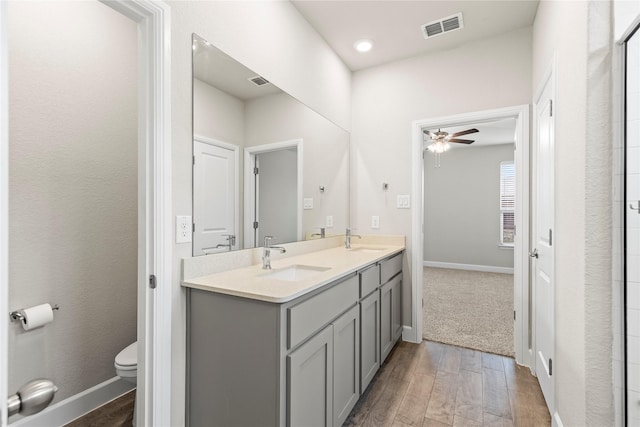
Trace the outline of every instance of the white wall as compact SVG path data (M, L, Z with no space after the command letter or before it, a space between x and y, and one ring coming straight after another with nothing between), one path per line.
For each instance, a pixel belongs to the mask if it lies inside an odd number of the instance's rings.
M136 340L137 280L137 29L135 23L99 2L9 2L9 53L10 93L9 104L10 197L9 273L11 310L47 302L61 305L52 324L26 333L13 321L9 329L9 390L13 392L27 381L41 377L51 378L60 387L54 401L60 401L115 376L114 358L119 351Z
M244 144L244 102L198 79L194 79L193 94L193 119L194 135L202 136L213 139L236 145L242 148Z
M611 145L605 142L610 134L611 58L610 4L606 2L540 2L534 27L533 88L537 89L556 55L556 100L554 105L556 157L556 233L556 344L554 365L556 409L564 425L612 425L613 419L611 360L611 230Z
M351 105L351 73L337 56L289 2L248 1L244 2L218 1L169 1L171 12L171 31L172 139L173 143L172 160L173 200L174 216L191 213L191 158L192 154L191 95L191 35L197 34L295 97L348 130L350 125ZM180 286L180 259L191 255L191 244L176 244L174 248L173 328L172 375L172 426L184 425L185 319L185 303L184 292Z
M411 123L415 120L524 104L531 102L531 29L522 29L496 37L468 44L454 49L416 57L356 72L353 77L353 116L351 140L354 157L351 174L356 186L352 198L354 225L359 233L401 234L407 236L407 259L411 259L412 246L423 242L411 242L411 211L396 209L396 194L411 194ZM405 280L403 313L405 326L411 323L411 280ZM372 231L369 227L371 215L380 215L380 229ZM409 266L405 265L405 272L409 279L413 276ZM389 182L389 191L382 191L382 182ZM413 206L420 201L412 201Z
M441 168L434 167L434 154L426 150L424 166L424 261L432 261L461 264L513 268L514 262L514 248L500 248L500 162L514 160L514 144L503 144L488 146L468 146L454 148L441 155Z

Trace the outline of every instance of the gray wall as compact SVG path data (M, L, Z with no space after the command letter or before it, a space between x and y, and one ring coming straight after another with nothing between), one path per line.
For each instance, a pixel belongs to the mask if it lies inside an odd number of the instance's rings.
M434 155L430 152L425 152L424 172L424 196L425 201L424 218L424 260L441 262L513 268L513 249L499 248L500 236L499 231L500 161L514 160L514 144L503 144L490 146L473 146L457 147L441 155L441 168L434 167Z
M55 400L59 401L115 376L114 355L136 339L137 218L137 29L134 23L100 2L9 2L9 70L10 76L9 121L10 201L9 264L9 303L11 310L47 302L61 305L54 322L40 329L25 333L17 323L11 323L9 330L9 390L13 392L26 381L40 377L51 378L60 387Z

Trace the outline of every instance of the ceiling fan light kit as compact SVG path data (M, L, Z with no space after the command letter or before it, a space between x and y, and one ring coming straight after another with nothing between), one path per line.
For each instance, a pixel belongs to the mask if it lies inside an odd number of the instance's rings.
M474 142L474 140L461 139L456 137L479 132L478 129L473 128L451 134L447 132L439 130L436 132L432 132L428 130L423 130L424 134L428 136L431 144L426 147L429 151L435 153L435 167L440 167L440 154L450 149L450 143L455 143L470 144Z

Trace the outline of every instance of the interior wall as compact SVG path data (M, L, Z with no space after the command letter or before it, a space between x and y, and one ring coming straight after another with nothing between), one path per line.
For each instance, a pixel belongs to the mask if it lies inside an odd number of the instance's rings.
M459 264L513 268L514 262L513 248L500 247L500 162L514 160L514 144L503 144L488 146L468 146L454 148L441 155L441 168L434 167L434 154L425 150L424 173L424 260Z
M531 102L531 28L525 28L495 37L467 44L453 49L420 56L356 72L353 76L353 116L351 140L354 159L351 173L356 185L352 194L352 210L353 225L357 232L368 234L399 234L407 236L407 260L411 259L413 246L422 242L412 242L411 209L396 209L396 195L411 194L411 123L417 120L525 104ZM403 324L411 325L411 267L405 263L404 272L408 280L403 281ZM371 215L380 216L380 229L369 229ZM382 191L382 182L389 182L389 191ZM411 201L412 206L420 201Z
M173 215L185 215L192 211L191 170L192 145L191 90L191 35L196 33L249 68L346 129L351 125L351 72L290 2L258 1L234 2L228 1L188 2L168 0L171 11L171 47L172 149ZM174 248L172 354L172 426L184 425L185 377L185 323L186 313L184 293L180 285L181 258L191 256L191 244L175 244Z
M198 79L193 80L193 119L194 135L202 136L242 147L244 146L244 102Z
M533 89L539 88L545 74L555 59L556 97L554 104L556 150L555 155L556 200L555 204L556 280L556 343L554 363L556 414L565 425L612 425L613 417L611 361L611 247L611 145L602 143L610 134L610 82L612 33L610 28L611 12L609 2L540 2L534 26L533 61Z
M59 304L53 323L27 333L16 323L9 324L9 390L13 392L26 382L40 377L49 378L59 387L54 403L116 376L113 364L117 353L136 340L137 286L137 25L101 2L63 2L9 2L9 165L9 217L10 309L18 309L44 303Z

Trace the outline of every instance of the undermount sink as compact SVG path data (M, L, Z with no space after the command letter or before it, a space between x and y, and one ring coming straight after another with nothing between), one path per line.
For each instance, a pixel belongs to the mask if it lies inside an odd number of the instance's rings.
M357 246L359 247L353 247L348 250L352 251L373 253L382 251L386 250L386 248L378 247L359 246Z
M294 265L280 269L274 270L264 275L267 278L288 281L298 281L307 279L319 273L329 270L329 267L324 267L304 265Z

